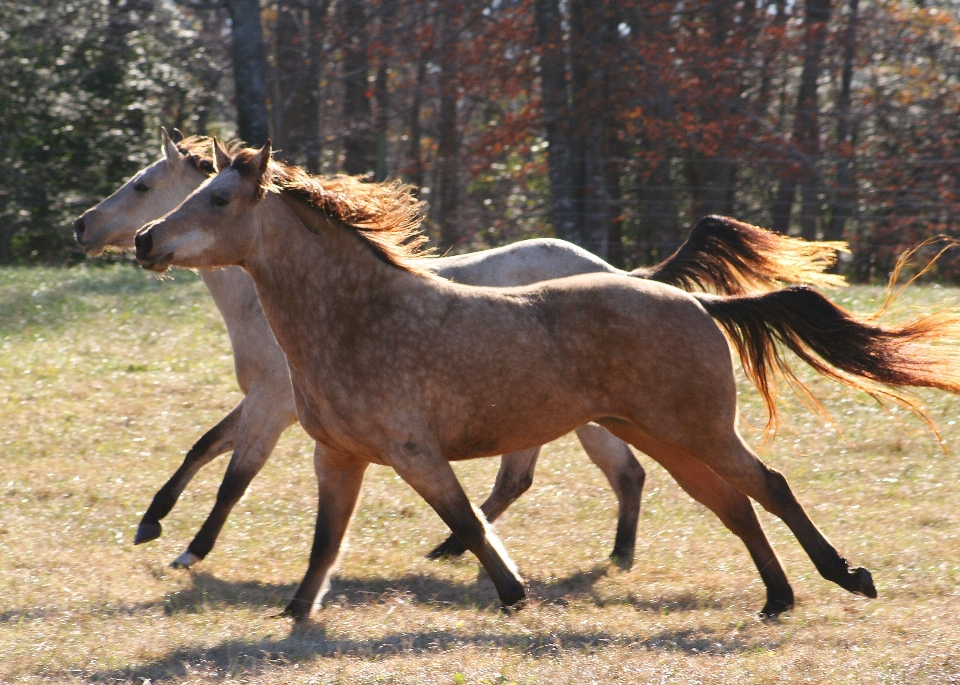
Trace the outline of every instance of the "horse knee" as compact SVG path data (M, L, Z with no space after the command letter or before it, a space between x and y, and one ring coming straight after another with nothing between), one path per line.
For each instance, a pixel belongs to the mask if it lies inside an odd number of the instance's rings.
M630 501L639 506L639 502L645 483L646 476L645 471L636 459L632 459L618 470L615 479L611 479L611 484L618 498L623 505L624 500Z
M627 465L623 470L622 477L628 480L640 491L644 488L646 476L645 471L640 463L634 458L629 461Z
M522 495L532 487L533 481L533 473L527 472L520 475L516 480L513 487L513 492L518 496Z
M496 489L507 501L512 502L521 496L531 488L533 483L533 472L529 470L525 469L521 471L511 471L498 473L497 482L494 484Z
M239 501L244 494L249 484L252 479L252 475L236 473L232 474L228 473L222 482L217 492L216 501L218 505L232 505Z

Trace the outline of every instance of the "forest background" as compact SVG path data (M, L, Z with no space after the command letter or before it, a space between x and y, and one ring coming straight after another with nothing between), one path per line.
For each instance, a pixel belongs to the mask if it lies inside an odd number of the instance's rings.
M467 251L550 234L573 241L617 265L631 267L663 259L681 243L698 217L715 212L804 237L848 240L853 251L839 267L857 281L884 279L899 252L937 234L960 237L960 151L960 2L912 0L673 0L166 0L0 0L0 263L69 263L84 259L71 240L70 221L158 155L158 126L260 144L270 136L280 157L316 172L363 174L374 180L399 178L416 186L426 204L430 236L441 250ZM932 277L960 282L960 255L940 259Z

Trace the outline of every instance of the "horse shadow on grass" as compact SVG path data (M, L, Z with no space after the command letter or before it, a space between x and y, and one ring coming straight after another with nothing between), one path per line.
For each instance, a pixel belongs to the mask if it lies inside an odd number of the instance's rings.
M233 638L212 646L177 648L143 665L84 673L84 678L104 682L177 682L200 675L212 681L262 674L294 664L333 658L387 659L396 655L436 654L457 647L504 648L536 659L568 653L598 652L614 647L660 652L682 652L692 654L726 654L778 648L781 641L769 635L747 637L738 632L721 632L709 627L666 630L634 637L597 630L544 631L518 635L510 629L511 616L505 616L504 633L488 630L472 632L461 630L394 631L376 639L343 639L324 624L336 625L337 609L400 602L438 608L456 607L495 612L501 607L490 579L482 571L475 582L457 582L429 575L409 574L391 579L342 577L334 579L325 609L312 620L292 627L285 619L277 618L277 638L270 634L260 640ZM275 607L277 615L295 591L296 585L224 580L203 572L192 572L193 586L169 595L165 599L125 608L129 611L147 610L162 606L168 614L216 611L228 606L261 609ZM694 611L723 605L719 602L683 593L654 600L603 600L595 586L610 570L604 565L561 578L529 583L533 603L563 605L573 601L622 604L646 612Z
M501 606L495 587L481 567L474 582L460 582L430 574L412 573L390 578L334 576L322 606L332 608L349 608L399 602L423 606L467 608L478 610L498 610ZM565 606L573 602L583 602L598 606L625 605L644 612L661 613L721 609L724 603L709 595L691 591L657 598L645 598L629 593L625 596L612 597L603 593L595 586L612 572L609 565L602 564L563 577L546 580L527 578L528 597L532 603ZM192 586L169 594L163 599L143 603L129 609L150 609L162 605L166 614L193 613L224 607L276 608L279 613L294 594L297 585L293 583L273 584L250 580L242 581L226 580L202 571L192 571Z
M493 584L481 568L474 582L459 582L427 574L411 574L390 578L335 576L322 605L329 610L398 603L432 607L498 611L502 607ZM281 612L298 587L295 583L266 583L255 580L226 580L204 571L190 571L191 585L157 598L135 603L113 602L94 608L93 612L100 616L132 616L160 609L169 616L217 611L232 607ZM689 591L653 598L638 597L632 593L620 597L605 595L595 586L611 572L608 565L599 565L589 569L547 581L536 579L527 579L528 596L531 604L565 606L575 602L599 606L620 605L655 614L722 609L726 604L711 595ZM16 608L0 611L0 625L26 620L49 620L64 615L61 607ZM167 574L163 571L151 571L159 578Z
M398 602L423 606L468 608L482 610L499 609L500 602L492 582L481 568L474 582L460 582L430 574L412 573L387 578L373 577L334 576L323 606L348 608ZM167 614L194 613L223 607L276 608L280 612L298 588L295 583L265 583L254 580L237 581L224 579L203 571L190 571L191 586L167 594L162 600L153 600L128 607L125 611L147 610L162 606ZM573 598L592 598L603 604L592 588L607 572L606 567L598 567L545 583L537 580L528 582L528 593L532 601L565 605Z
M204 680L226 680L235 678L265 676L272 670L288 668L291 664L308 663L321 659L351 658L383 661L395 656L440 654L448 650L466 647L504 649L535 659L549 658L567 654L598 653L610 648L623 648L649 652L678 652L691 655L710 654L721 655L779 649L784 640L767 636L749 638L737 633L721 633L711 628L694 628L662 631L635 637L590 630L544 631L519 635L509 632L448 630L396 631L375 639L358 640L338 638L319 621L291 627L282 626L285 637L268 636L258 640L233 638L210 647L200 646L176 649L143 665L85 673L84 677L97 682L179 682L202 675Z

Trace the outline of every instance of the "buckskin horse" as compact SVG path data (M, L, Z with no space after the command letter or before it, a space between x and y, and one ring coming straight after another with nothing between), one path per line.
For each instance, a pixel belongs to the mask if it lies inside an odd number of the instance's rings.
M526 596L520 574L481 515L468 501L448 461L497 455L540 445L593 420L677 474L710 484L708 489L738 512L748 496L787 524L822 576L853 593L877 596L870 572L849 564L810 519L781 474L762 463L738 434L736 385L728 338L763 394L773 421L777 412L771 383L787 369L778 340L822 373L871 392L901 398L904 386L934 387L960 394L957 366L957 319L941 313L886 327L857 318L809 288L795 287L762 295L730 297L690 293L655 282L609 274L582 275L515 288L470 287L438 278L419 254L418 205L409 192L396 184L341 184L333 189L300 169L271 162L269 145L230 155L215 144L216 175L191 194L175 211L143 227L135 239L138 261L149 270L240 266L252 277L267 320L287 358L300 422L314 440L319 502L314 542L306 575L285 612L299 621L306 618L327 584L369 463L389 465L422 496L485 567L505 605L515 604Z
M233 346L237 381L245 396L241 403L194 445L181 466L155 496L138 527L135 543L144 543L162 534L161 519L169 513L192 476L221 453L234 450L211 514L184 552L172 564L177 567L190 567L209 553L233 506L268 459L281 433L297 419L286 360L264 318L252 280L238 267L202 271L201 275L224 318ZM657 266L635 270L628 275L671 283L687 289L698 287L729 294L768 289L782 283L842 285L842 277L824 273L843 244L832 242L808 242L776 234L726 217L705 217L698 222L685 245ZM133 247L134 235L141 225L171 211L214 172L210 138L171 136L162 130L161 158L136 174L113 195L84 213L75 223L76 238L88 254ZM436 258L424 265L439 275L465 284L503 286L528 284L552 278L592 272L626 274L573 244L557 240L539 238L477 253ZM645 473L627 445L596 424L589 423L575 429L586 453L604 472L619 500L618 526L612 557L622 568L631 566ZM730 528L747 543L768 588L767 614L791 607L793 593L754 516L733 518L714 507ZM504 455L493 489L481 509L492 522L532 484L539 446ZM427 555L434 558L462 553L466 547L453 535ZM696 497L711 506L711 495L687 485ZM328 186L342 181L327 179Z

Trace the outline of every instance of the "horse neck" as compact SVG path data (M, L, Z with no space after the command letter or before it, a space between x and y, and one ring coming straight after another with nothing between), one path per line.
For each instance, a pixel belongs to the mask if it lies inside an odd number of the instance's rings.
M201 275L226 325L233 350L236 364L256 358L262 366L266 355L271 357L281 354L262 311L255 286L250 276L237 266L231 266L222 269L210 270L201 270Z
M201 270L200 275L230 331L240 326L242 321L242 314L249 306L251 301L256 301L257 295L253 283L240 267L233 266L225 268L212 270Z
M261 228L254 252L243 263L244 269L252 276L264 312L277 339L293 365L303 354L313 357L318 345L325 345L350 334L351 327L357 327L357 313L368 310L372 303L381 308L399 293L416 287L416 281L424 279L381 261L349 228L337 225L316 213L305 215L302 207L297 214L284 200L269 192L258 206Z

